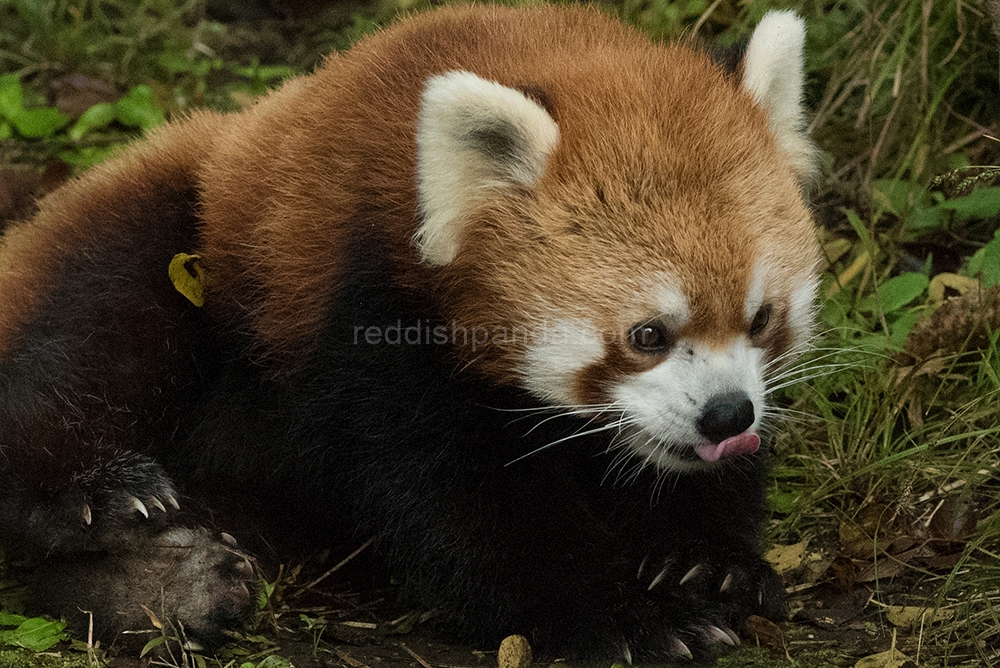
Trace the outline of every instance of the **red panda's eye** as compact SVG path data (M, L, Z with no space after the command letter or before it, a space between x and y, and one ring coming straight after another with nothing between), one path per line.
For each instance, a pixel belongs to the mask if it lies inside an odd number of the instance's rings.
M648 321L634 325L630 330L628 338L630 346L638 352L651 354L667 352L673 345L674 339L663 323L656 321Z
M769 303L760 307L750 324L749 331L750 337L755 337L761 333L768 324L772 307Z

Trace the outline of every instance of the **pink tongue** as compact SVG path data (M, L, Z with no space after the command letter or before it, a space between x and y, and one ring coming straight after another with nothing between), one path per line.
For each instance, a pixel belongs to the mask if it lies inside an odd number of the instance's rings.
M694 446L697 455L707 462L715 462L722 458L734 455L755 453L760 447L760 437L753 433L746 432L729 438L717 444L711 444Z

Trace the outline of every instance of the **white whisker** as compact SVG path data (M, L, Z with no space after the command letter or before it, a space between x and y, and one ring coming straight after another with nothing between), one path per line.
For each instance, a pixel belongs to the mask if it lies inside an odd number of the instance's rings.
M583 428L592 423L595 417L589 420L575 432L564 437L557 439L518 457L506 463L505 466L509 466L538 453L565 442L603 432L621 429L620 420L615 420L609 423L601 425L592 429L585 429Z

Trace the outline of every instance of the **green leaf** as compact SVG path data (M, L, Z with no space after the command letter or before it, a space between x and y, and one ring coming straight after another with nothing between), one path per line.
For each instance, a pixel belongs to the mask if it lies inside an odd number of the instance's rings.
M876 311L876 304L884 314L891 314L901 309L923 294L929 284L929 278L923 274L912 272L908 272L892 278L879 286L876 293L865 298L859 303L858 308L863 311Z
M868 230L855 211L848 209L844 211L847 218L852 227L858 235L864 246L867 247L871 244L871 238Z
M0 115L10 122L22 136L33 138L41 138L50 136L69 122L68 118L54 108L25 109L23 105L23 90L18 75L12 74L0 76Z
M13 136L13 129L10 123L0 120L0 140L7 139Z
M978 219L986 219L1000 214L1000 187L985 187L973 191L967 195L947 200L938 205L940 208L954 211L955 215L959 220Z
M167 642L167 638L163 635L154 637L144 645L140 652L139 657L141 658L146 656L151 651L157 647Z
M16 627L23 623L27 618L21 615L3 612L0 612L0 626Z
M1000 284L1000 230L996 230L993 239L976 252L970 259L966 271L971 276L981 275L984 289Z
M283 79L291 77L295 74L295 70L287 66L261 65L255 57L250 66L243 67L235 66L231 68L232 72L237 75L245 78L263 81L279 81Z
M38 652L47 650L67 637L64 633L65 623L47 620L43 618L29 618L22 622L16 629L0 632L0 642L19 646L32 651Z
M917 206L927 206L931 204L930 192L921 185L911 182L892 179L881 179L872 183L872 197L877 205L894 214L901 216Z
M773 512L783 514L788 514L792 512L797 508L800 501L801 494L797 492L782 492L772 493L769 497Z
M57 157L65 163L74 167L85 169L101 163L105 160L121 146L115 145L113 146L100 146L78 147L59 152Z
M21 85L18 75L12 74L7 74L0 77L0 116L9 120L23 110L23 101Z
M904 344L913 326L926 315L920 311L924 310L919 308L901 313L895 320L889 323L890 337L891 341L900 346Z
M950 217L948 210L942 208L937 206L929 207L918 206L904 216L903 231L918 235L928 231L939 230L945 228Z
M41 108L37 109L23 110L9 118L19 133L28 138L44 138L49 137L69 122L69 118L54 108Z
M116 119L116 110L114 105L110 103L98 103L87 109L73 125L68 131L68 136L74 141L78 141L88 132L93 129L106 126Z
M137 85L130 90L128 95L118 100L115 105L117 118L122 124L132 127L138 127L146 131L163 123L164 117L163 111L159 108L155 102L152 90L148 85Z

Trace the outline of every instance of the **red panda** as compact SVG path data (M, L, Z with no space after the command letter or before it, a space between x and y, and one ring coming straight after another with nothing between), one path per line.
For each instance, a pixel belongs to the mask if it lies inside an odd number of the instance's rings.
M26 553L40 564L32 598L40 608L82 626L85 609L104 638L148 624L142 605L182 624L190 641L220 643L252 615L252 568L228 535L184 527L220 516L179 509L236 507L244 525L276 518L280 533L368 537L409 595L439 608L448 627L476 644L520 632L547 655L632 661L712 657L735 643L749 613L781 617L781 581L760 556L767 449L761 447L769 382L809 341L819 253L802 188L814 170L814 150L803 129L803 21L786 11L766 15L733 72L686 45L658 45L591 8L455 6L412 17L368 38L239 114L199 113L170 125L44 199L36 217L7 232L0 251L0 535L4 549ZM173 286L167 268L182 252L197 256L204 292L199 307Z

